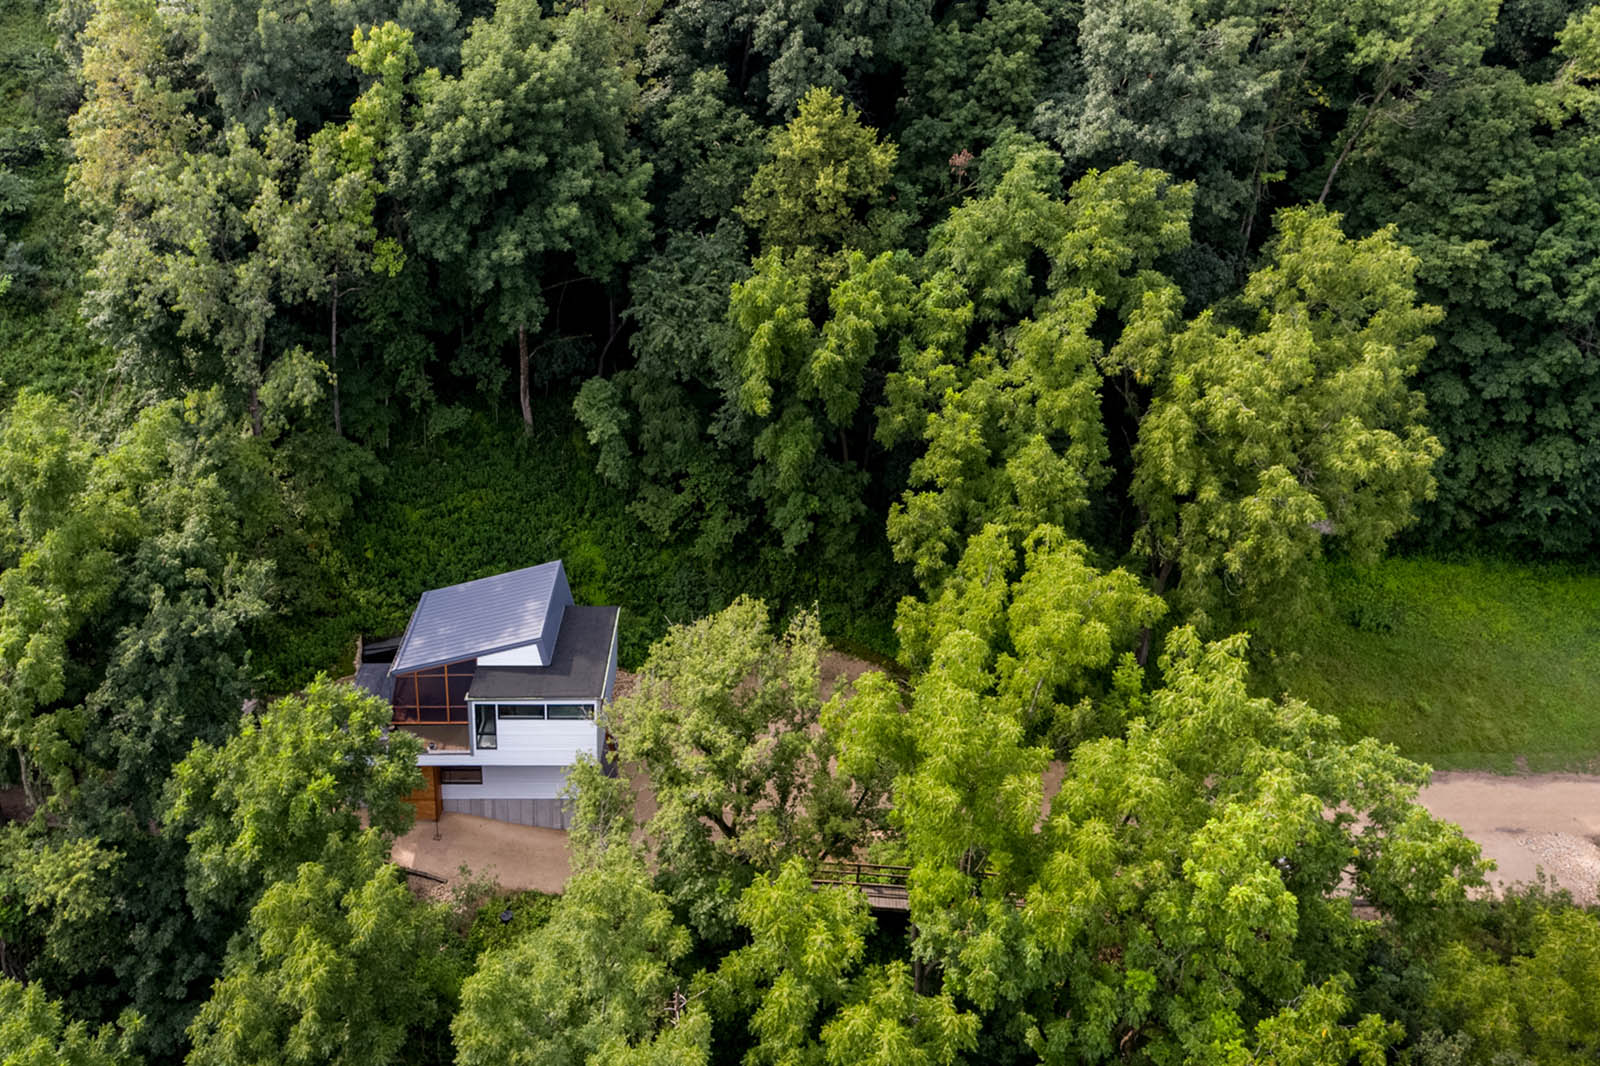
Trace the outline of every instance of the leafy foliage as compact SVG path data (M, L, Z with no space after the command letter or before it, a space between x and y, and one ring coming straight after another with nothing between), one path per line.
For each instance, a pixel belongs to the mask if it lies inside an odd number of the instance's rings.
M223 976L191 1027L194 1047L186 1061L196 1066L242 1062L380 1064L397 1061L410 1029L426 1026L430 1014L449 1003L449 993L432 986L442 975L435 915L411 896L397 870L384 862L380 834L372 829L355 837L339 839L317 862L302 863L292 877L273 882L252 911L243 942L231 948Z
M743 597L719 613L694 624L673 628L652 647L632 693L611 705L610 724L622 760L640 763L649 774L657 808L645 828L674 899L703 937L727 936L734 895L753 869L773 869L783 857L798 854L814 860L849 853L871 831L882 781L833 771L834 749L826 733L818 729L823 713L819 660L823 647L815 614L798 614L780 637L770 633L766 605Z
M189 844L188 892L196 909L250 906L266 887L288 878L301 864L318 860L329 846L360 834L363 818L377 832L392 837L409 828L414 812L402 799L421 784L415 761L422 743L405 732L388 733L389 705L349 686L319 678L303 695L281 699L222 745L197 744L174 772L166 815L169 831L183 833Z
M1146 352L1131 356L1133 376L1158 379L1136 448L1132 494L1146 517L1140 536L1161 586L1169 569L1177 567L1180 602L1213 615L1231 607L1248 615L1294 610L1326 536L1357 560L1371 561L1394 534L1414 521L1415 506L1434 491L1430 469L1441 448L1423 423L1422 397L1405 386L1432 341L1425 330L1439 313L1414 299L1415 259L1386 232L1354 242L1345 238L1334 215L1299 211L1281 215L1268 263L1252 274L1237 308L1243 327L1227 328L1208 312L1175 337L1158 370Z
M516 1062L705 1062L710 1031L708 1017L697 1007L674 1017L671 1005L677 983L671 968L690 948L687 932L674 924L665 899L651 889L643 865L619 852L611 860L572 879L547 923L504 950L485 955L478 971L463 984L461 1010L452 1026L460 1065Z
M0 976L0 1048L0 1062L7 1066L128 1066L141 1060L128 1054L125 1043L126 1035L107 1025L92 1035L81 1022L71 1022L64 1018L59 1004L50 1000L38 985L25 986ZM136 1019L128 1019L129 1025L136 1025Z

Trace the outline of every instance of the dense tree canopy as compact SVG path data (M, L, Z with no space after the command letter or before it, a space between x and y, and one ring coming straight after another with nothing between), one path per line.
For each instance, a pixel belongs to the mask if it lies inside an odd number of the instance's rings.
M1339 582L1397 548L1588 558L1600 543L1600 368L1595 329L1600 7L1577 0L950 0L586 0L0 0L0 1063L919 1064L1072 1063L1516 1066L1593 1060L1600 922L1559 892L1487 892L1477 848L1415 803L1429 770L1305 704L1279 668L1308 656L1302 629L1346 620L1379 636L1396 607L1338 602ZM411 823L419 743L347 683L354 639L398 632L419 590L539 562L562 555L582 602L625 602L621 646L632 689L598 714L607 753L566 770L572 876L559 900L507 899L464 874L424 899L389 854ZM840 671L824 635L883 668Z

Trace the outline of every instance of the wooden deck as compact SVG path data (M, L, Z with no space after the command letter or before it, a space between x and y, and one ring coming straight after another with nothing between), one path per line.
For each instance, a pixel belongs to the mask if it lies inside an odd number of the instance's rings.
M812 882L817 887L841 886L855 888L864 895L870 909L875 911L904 913L909 912L908 867L856 862L830 862L819 864Z

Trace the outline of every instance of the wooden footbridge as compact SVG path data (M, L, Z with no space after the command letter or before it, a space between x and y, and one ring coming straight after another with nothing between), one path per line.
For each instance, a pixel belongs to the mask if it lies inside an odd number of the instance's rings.
M819 887L842 886L855 888L864 895L870 909L876 911L905 913L909 911L908 877L911 867L847 861L819 863L814 875L813 884Z

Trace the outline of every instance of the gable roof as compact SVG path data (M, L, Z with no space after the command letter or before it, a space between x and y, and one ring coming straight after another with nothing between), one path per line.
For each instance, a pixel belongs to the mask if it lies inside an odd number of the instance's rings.
M516 700L609 699L610 665L615 646L620 608L613 606L573 607L564 612L552 661L548 667L477 667L467 697L472 700Z
M397 674L455 662L554 638L565 606L572 602L562 563L556 561L424 592L402 637L389 673Z

